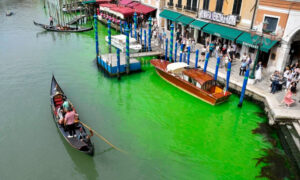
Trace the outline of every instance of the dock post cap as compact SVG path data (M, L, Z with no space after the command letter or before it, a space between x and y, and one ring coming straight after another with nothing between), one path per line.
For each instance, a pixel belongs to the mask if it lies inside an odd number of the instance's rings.
M109 24L111 24L111 21L109 20L106 22Z
M173 28L174 28L174 24L172 23L170 27Z
M137 14L138 13L134 12L134 16L137 16Z
M93 17L94 17L95 20L97 17L97 15L95 13Z

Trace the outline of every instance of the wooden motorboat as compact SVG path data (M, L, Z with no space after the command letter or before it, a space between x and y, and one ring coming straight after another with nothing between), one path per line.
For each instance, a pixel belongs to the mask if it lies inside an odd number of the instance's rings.
M61 111L59 110L64 101L63 102L63 97L67 98L66 97L63 91L59 85L58 84L54 76L52 78L50 93L50 103L54 121L59 131L68 143L74 148L80 151L92 156L94 153L94 147L90 139L90 138L89 134L88 136L84 127L81 123L76 122L75 127L76 137L74 136L70 137L68 132L66 131L65 130L64 125L62 125L58 123L59 119L63 116Z
M93 29L93 27L84 28L82 27L77 27L79 28L73 27L60 27L47 25L38 23L34 21L34 24L37 26L39 26L48 31L63 32L82 32L89 31Z
M120 34L122 35L115 35L111 36L111 42L112 46L113 46L119 49L123 52L125 52L126 48L126 35ZM142 47L136 40L137 39L133 38L129 37L129 47L130 53L135 53L140 51ZM108 36L105 37L106 42L108 42Z
M202 100L212 105L216 105L221 103L225 101L230 97L231 93L227 91L223 91L223 88L219 86L212 76L206 73L199 69L189 68L187 64L180 62L170 63L170 62L158 59L150 61L153 66L155 66L157 72L159 76L160 76L165 80L173 85L189 94L193 95L193 96Z

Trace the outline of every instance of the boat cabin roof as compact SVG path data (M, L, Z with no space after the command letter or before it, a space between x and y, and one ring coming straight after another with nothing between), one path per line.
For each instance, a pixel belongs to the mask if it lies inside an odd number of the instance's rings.
M194 69L186 69L188 70L184 70L183 73L183 74L188 76L200 83L202 85L207 82L213 80L214 80L213 77L208 74L203 72L202 70Z

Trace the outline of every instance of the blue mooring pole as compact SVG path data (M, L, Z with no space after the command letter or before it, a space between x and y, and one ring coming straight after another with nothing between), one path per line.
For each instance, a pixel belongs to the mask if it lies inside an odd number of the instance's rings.
M111 22L109 19L107 23L108 27L108 41L109 49L109 53L111 53Z
M148 47L148 51L149 51L153 50L151 48L151 34L152 36L151 30L152 24L152 20L151 15L148 20L149 21L149 25L148 38L148 45L149 43Z
M218 72L220 61L220 56L218 56L217 59L216 67L215 72L214 80L217 80Z
M98 31L97 20L97 16L95 13L94 18L94 22L95 30L95 34L96 48L96 56L98 57L99 56L99 52L98 37Z
M132 24L130 22L130 36L133 37L132 28Z
M226 91L228 91L229 85L230 76L231 70L231 62L228 62L227 68L227 72L226 85Z
M176 41L175 45L175 49L174 58L174 62L176 62L177 56L177 50L178 46L177 48L178 44Z
M119 79L120 77L120 49L117 48L117 75Z
M165 49L165 59L167 62L168 54L168 39L166 37L165 44L166 42Z
M142 34L143 32L141 27L140 30L140 42L142 46Z
M190 58L190 45L187 49L187 63L189 66Z
M197 49L195 53L196 57L195 58L195 67L197 70L198 66L198 60L199 54L199 50Z
M122 21L120 21L120 34L122 34Z
M137 41L137 14L138 13L134 12L134 32L135 38Z
M126 73L129 74L130 70L130 66L129 68L130 64L130 59L129 44L129 30L127 26L125 30L126 36L126 66L127 64L126 69Z
M144 48L146 52L147 50L147 34L145 29L144 31Z
M169 61L172 62L173 48L173 42L174 30L174 26L175 25L171 24L170 29L170 48L169 57Z
M205 62L203 72L206 72L207 67L210 54L208 51L205 58Z
M182 62L182 58L183 54L184 53L180 52L180 57L179 62Z
M248 80L249 74L249 70L250 72L249 67L246 71L243 83L241 94L239 102L238 107L241 107L243 102L244 95L245 93Z

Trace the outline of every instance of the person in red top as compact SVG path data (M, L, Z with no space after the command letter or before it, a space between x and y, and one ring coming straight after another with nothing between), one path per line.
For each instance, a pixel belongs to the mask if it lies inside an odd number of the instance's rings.
M74 136L75 137L76 137L75 126L75 120L76 116L78 116L74 110L70 108L66 114L64 120L64 124L66 128L66 129L69 133L68 139L69 138Z

